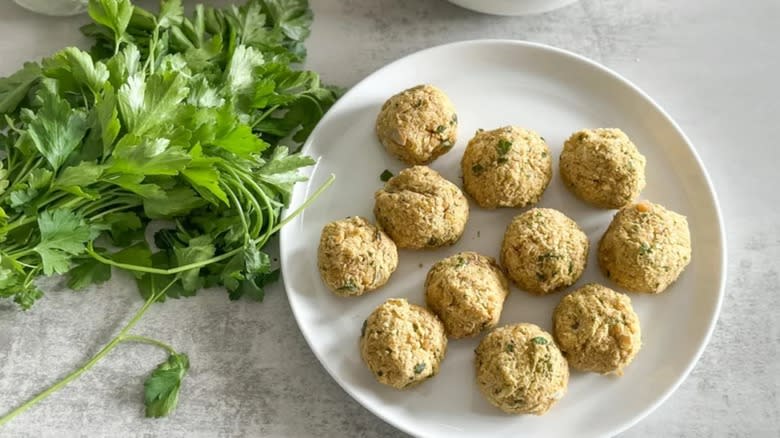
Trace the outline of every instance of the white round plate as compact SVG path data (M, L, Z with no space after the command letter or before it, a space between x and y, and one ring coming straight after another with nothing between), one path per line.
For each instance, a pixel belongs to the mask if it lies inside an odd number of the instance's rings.
M447 0L452 3L464 8L487 14L514 16L519 15L526 15L543 13L563 7L577 1L578 0Z
M542 45L516 41L479 40L450 44L417 52L379 70L352 88L325 116L304 147L303 152L319 159L309 182L296 185L289 212L301 203L333 173L338 180L300 216L288 224L281 232L282 269L290 304L304 337L325 368L352 397L384 420L411 434L421 436L465 436L584 437L613 435L631 426L658 406L686 377L705 347L718 315L725 277L725 241L717 201L706 173L689 141L667 114L644 93L612 71L575 54ZM618 127L627 132L647 159L647 187L640 196L688 216L692 236L693 260L677 282L661 295L631 294L643 331L643 348L621 378L572 372L567 395L544 416L511 416L503 413L484 400L475 384L472 354L480 339L451 341L439 375L415 388L400 392L377 383L361 361L357 347L362 323L374 308L390 297L404 297L414 303L424 305L423 283L428 269L438 260L459 251L472 250L497 257L504 229L519 209L484 210L471 203L471 216L462 239L454 246L433 251L401 251L399 268L385 287L359 298L339 298L328 291L319 278L316 260L320 231L327 222L355 215L372 218L373 193L383 185L378 176L387 168L396 173L405 166L386 152L374 135L374 120L383 102L393 94L421 83L435 84L450 96L459 114L459 138L455 147L431 166L450 180L460 184L459 160L469 139L479 127L487 129L512 124L534 129L546 138L554 156L554 177L539 205L558 209L574 219L588 234L591 244L588 269L576 286L593 281L617 287L597 272L596 245L615 212L590 207L567 192L558 175L557 159L565 139L574 131L587 127ZM533 322L550 331L552 309L567 291L537 298L514 287L506 302L500 323Z

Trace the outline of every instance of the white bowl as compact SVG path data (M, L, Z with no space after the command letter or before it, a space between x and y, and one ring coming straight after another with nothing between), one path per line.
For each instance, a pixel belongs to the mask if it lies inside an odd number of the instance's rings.
M51 16L70 16L79 14L85 12L87 8L87 0L13 0L20 6L34 12Z
M520 15L538 14L560 8L569 4L576 2L578 0L448 0L452 3L468 9L488 14L513 16Z

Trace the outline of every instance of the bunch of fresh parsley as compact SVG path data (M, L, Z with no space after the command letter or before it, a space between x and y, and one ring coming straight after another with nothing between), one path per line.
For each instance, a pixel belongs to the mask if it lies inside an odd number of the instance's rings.
M188 19L179 0L162 0L158 15L132 5L129 0L90 0L88 10L93 22L81 28L95 42L89 53L71 46L38 63L29 63L12 76L0 79L0 295L12 299L25 310L43 295L34 282L40 275L67 274L69 287L77 289L109 280L112 266L133 272L146 303L126 327L94 359L50 389L51 393L82 373L120 342L148 342L165 348L170 355L145 384L147 416L164 416L175 407L181 380L189 365L188 358L158 340L127 334L151 304L169 297L191 296L205 286L225 286L231 300L245 296L262 300L264 286L278 278L263 247L285 222L280 216L295 183L304 179L297 170L314 162L311 158L289 151L305 139L337 96L335 90L322 86L316 73L292 68L306 56L302 42L308 35L312 16L306 0L250 0L241 7L213 8L199 5ZM0 419L0 425L50 393L46 392ZM144 238L153 231L153 245Z

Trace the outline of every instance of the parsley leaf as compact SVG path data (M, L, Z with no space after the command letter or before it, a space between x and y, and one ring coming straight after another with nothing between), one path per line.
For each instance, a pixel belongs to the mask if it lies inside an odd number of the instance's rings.
M190 152L192 159L185 169L182 171L182 175L189 181L200 195L214 203L222 202L227 205L229 203L227 195L220 185L221 174L215 167L216 160L203 157L200 145L196 145Z
M111 256L113 260L122 263L131 263L143 267L151 267L155 266L152 253L147 243L145 242L141 242L128 246L117 252L112 254ZM135 274L137 278L144 274L136 272ZM159 267L168 267L167 263L165 266L156 266Z
M160 7L160 11L157 18L158 26L162 28L168 28L181 24L183 20L183 16L184 12L181 0L162 0Z
M59 188L71 186L86 186L99 180L104 171L104 167L95 163L89 162L82 162L77 165L64 168L57 177L54 183L54 188Z
M3 168L3 165L1 161L0 164L0 195L2 195L3 194L10 183L7 178L8 174L7 170Z
M254 134L249 126L244 124L240 124L227 134L215 140L216 145L243 158L249 158L266 150L270 146Z
M314 164L315 160L310 157L299 154L289 154L286 146L278 146L266 164L259 169L257 175L260 180L270 184L286 203L290 196L293 184L300 181L305 181L306 177L297 172L300 168Z
M180 353L174 353L169 356L167 360L158 366L144 383L144 401L146 408L145 416L157 418L167 416L176 408L182 381L189 369L189 360L186 354Z
M144 224L139 216L136 212L112 212L104 215L96 222L102 225L109 230L109 234L113 243L118 246L127 246L133 243L144 239L144 235L143 231Z
M29 125L27 133L42 156L49 162L53 169L57 170L80 144L88 128L86 114L83 110L73 109L67 101L61 98L48 87L43 87L41 95L41 108L36 114L27 108L22 111L25 120Z
M69 270L72 258L85 252L85 243L97 237L99 230L87 224L82 217L69 210L63 209L44 211L38 216L38 225L42 239L33 249L41 256L44 273L48 275L55 273L64 273Z
M13 296L16 304L24 310L29 310L34 303L43 296L43 292L35 285L31 283L23 283L21 287L17 289Z
M295 183L307 179L299 170L315 161L296 152L343 90L322 85L317 73L298 69L304 60L303 40L309 33L312 16L307 0L248 0L243 6L196 6L193 15L185 16L181 0L161 0L159 12L153 13L124 0L88 0L88 12L93 21L81 30L94 44L88 52L69 47L6 78L0 79L0 222L0 295L27 309L44 294L34 285L38 276L67 273L69 287L79 289L110 280L113 267L131 272L146 303L129 322L95 357L58 384L87 370L123 341L143 342L167 349L169 357L144 384L147 416L165 416L175 407L183 375L189 367L187 357L159 341L128 333L153 303L193 295L202 287L225 286L229 298L264 299L266 286L280 278L263 247L286 221L281 214ZM95 246L95 240L109 237L113 252ZM146 236L162 223L163 230L156 233L154 253ZM333 179L312 194L317 197Z
M229 94L236 95L240 95L246 93L254 82L253 77L254 69L264 63L264 58L262 52L251 47L240 45L236 47L229 65L225 73L225 85Z
M155 128L177 111L179 105L189 94L185 77L177 72L165 72L151 75L147 78L138 73L127 78L127 82L118 89L117 100L120 113L129 133L138 135L142 135Z
M143 205L146 216L152 219L164 219L188 214L194 209L202 206L207 203L203 198L199 197L195 191L187 187L176 187L165 192L164 196L147 197L143 201Z
M81 290L93 284L101 284L111 279L111 270L110 266L102 263L91 258L86 258L68 271L68 279L67 283L68 287L74 290Z
M260 251L254 243L250 241L244 248L243 252L245 272L250 275L263 274L267 274L271 273L271 268L270 257L264 252Z
M29 282L25 279L24 272L21 265L12 258L0 253L0 297L13 298L14 302L20 306L23 310L28 310L33 304L37 300L41 298L43 294L33 283Z
M215 248L210 237L205 235L191 239L187 247L174 247L173 249L178 266L183 266L207 260L214 256ZM188 291L194 291L201 288L203 279L199 275L200 268L189 270L179 274L184 289Z
M37 197L51 182L52 172L46 169L39 168L30 172L26 177L23 182L14 185L9 195L10 207L24 207Z
M293 40L301 41L309 36L309 31L312 20L312 14L308 7L308 2L305 0L264 0L262 2L270 16L278 27L283 31L285 35Z
M14 112L19 104L25 99L29 90L41 77L41 71L39 65L35 63L25 63L22 69L8 77L4 78L0 78L0 114L9 114Z
M165 138L149 139L140 139L131 135L127 135L116 146L112 158L108 163L107 173L151 175L175 175L185 168L192 158L180 147L172 146L169 140Z
M280 270L277 269L267 273L247 276L249 277L241 282L238 289L230 292L229 297L231 300L235 300L245 296L256 301L261 301L264 299L265 293L264 289L266 285L273 283L279 280L280 276Z
M94 142L100 144L101 148L93 148L98 150L102 150L102 156L109 156L113 149L114 142L118 136L121 128L116 105L116 96L113 89L110 85L106 85L106 89L96 102L91 115L93 122L92 124L93 128L90 135L95 137Z
M138 195L145 200L152 199L158 200L166 197L166 194L161 187L155 184L143 184L144 179L144 175L132 174L112 174L108 175L104 175L100 180L109 184L118 186L130 192Z
M508 153L511 149L513 143L509 141L504 139L500 139L496 147L497 147L497 151L499 156L502 157Z
M117 41L126 39L126 30L129 24L133 14L133 6L129 0L89 0L88 7L88 12L90 16L96 23L104 26L112 30Z
M86 86L95 96L99 93L109 78L109 72L105 64L99 61L95 62L89 54L74 47L69 47L57 53L51 58L44 60L43 66L45 75L50 78L58 79L61 83L65 83L75 87Z

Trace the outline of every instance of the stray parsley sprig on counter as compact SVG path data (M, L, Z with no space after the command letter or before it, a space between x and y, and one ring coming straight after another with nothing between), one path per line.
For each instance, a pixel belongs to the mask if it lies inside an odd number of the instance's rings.
M337 91L322 85L316 73L292 68L306 56L302 41L308 36L312 16L306 0L249 0L245 5L215 8L198 5L191 17L185 17L181 0L163 0L157 15L133 5L127 0L89 0L88 12L93 21L81 30L95 42L89 53L71 46L38 63L28 63L18 72L0 81L0 297L11 298L25 310L43 295L34 282L40 275L67 274L70 288L79 289L111 279L111 266L131 271L146 302L126 327L89 362L45 392L0 419L0 425L80 375L121 342L146 342L166 349L170 356L145 383L146 416L164 416L176 407L180 382L190 365L187 356L156 340L127 333L153 302L194 295L201 287L224 286L231 298L263 299L265 285L279 278L262 246L287 222L280 217L295 183L305 179L298 170L315 162L309 157L290 151L300 145L337 97ZM151 221L163 222L151 246L144 236ZM286 218L299 213L309 202Z

